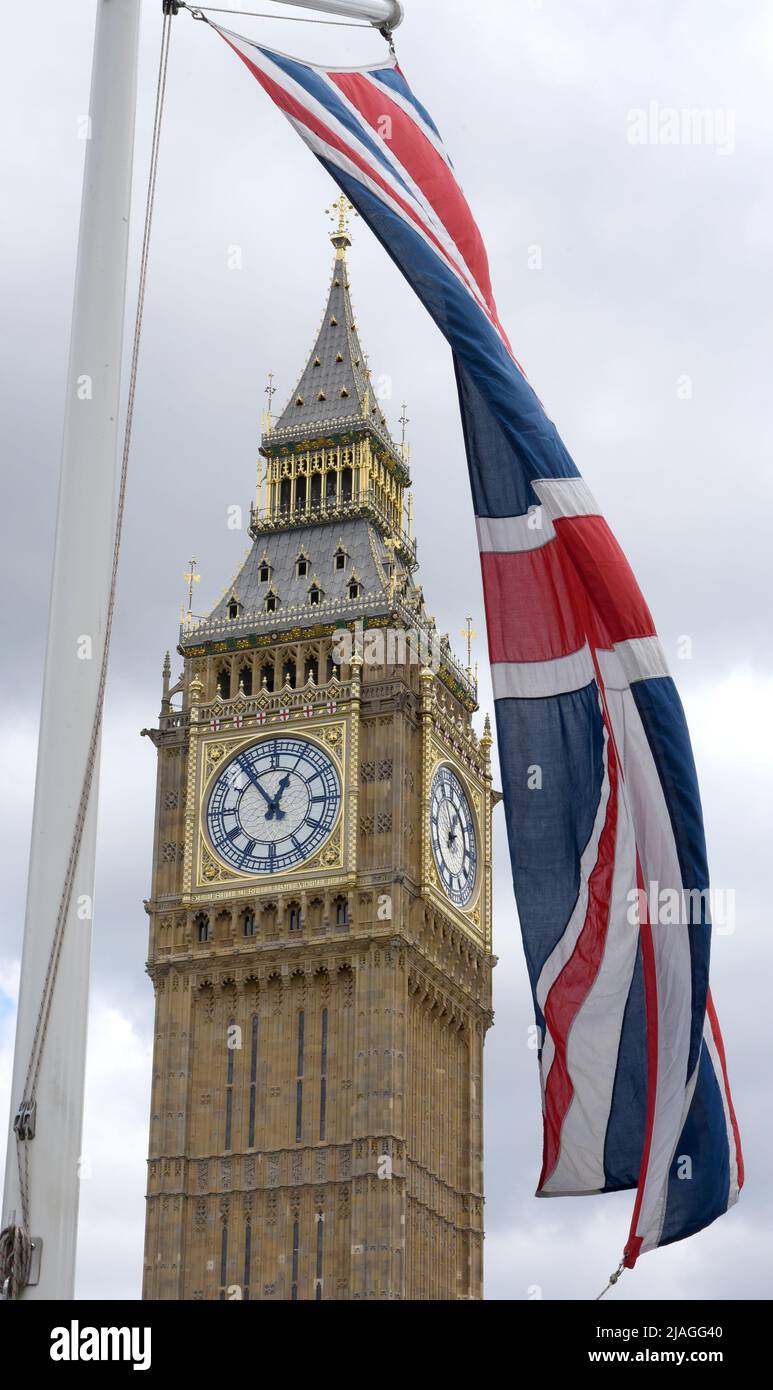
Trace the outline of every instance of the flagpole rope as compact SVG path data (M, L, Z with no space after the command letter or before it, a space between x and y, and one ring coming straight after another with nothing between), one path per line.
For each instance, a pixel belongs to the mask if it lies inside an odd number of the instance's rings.
M213 13L235 15L241 17L252 17L282 21L322 25L330 27L345 27L372 31L374 26L368 23L342 20L326 20L309 17L262 12L251 12L238 9L193 5L185 4L180 0L179 8L188 10L195 19L197 14Z
M622 1260L617 1268L609 1277L609 1282L597 1297L593 1301L600 1301L605 1295L619 1280L625 1269L624 1260Z
M171 12L165 10L163 20L138 286L114 537L112 567L106 616L105 633L96 702L84 773L64 881L27 1069L23 1098L14 1122L22 1220L21 1225L11 1224L0 1233L0 1284L3 1298L15 1299L27 1283L32 1250L28 1145L31 1141L20 1122L22 1108L34 1105L58 970L98 753L109 659L124 514L146 284L171 31Z

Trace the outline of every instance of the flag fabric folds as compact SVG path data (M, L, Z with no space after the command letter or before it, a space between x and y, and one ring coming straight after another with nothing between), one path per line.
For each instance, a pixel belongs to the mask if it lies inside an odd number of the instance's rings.
M517 361L497 314L483 242L436 127L393 59L358 69L322 69L298 61L212 25L245 64L363 217L415 291L452 348L479 542L504 798L515 892L539 1030L544 1142L538 1196L637 1189L624 1261L631 1268L641 1252L685 1237L708 1225L736 1201L743 1178L742 1157L719 1028L708 986L710 935L707 862L697 779L683 710L651 617L629 565L585 483ZM678 903L678 914L651 914L652 893Z

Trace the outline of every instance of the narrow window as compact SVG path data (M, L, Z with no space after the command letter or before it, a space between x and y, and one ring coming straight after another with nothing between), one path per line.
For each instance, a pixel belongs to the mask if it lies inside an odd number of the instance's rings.
M264 561L261 564L259 568L259 582L263 583L268 582L270 575L270 568L268 563Z
M239 610L239 604L235 599L231 599L228 606L228 617L232 620L238 617Z
M345 569L346 561L346 555L343 550L339 550L335 553L334 560L334 567L337 572Z
M246 937L253 937L256 933L256 923L255 914L252 909L246 909L243 915L243 935Z
M320 473L314 473L311 479L311 503L312 509L319 509L321 502L321 489L322 481Z
M265 603L266 612L275 612L277 608L277 595L273 593L269 593L266 598Z
M306 674L306 679L307 683L313 680L314 683L318 683L318 663L316 657L310 657L307 663Z
M239 675L239 686L246 697L252 695L252 666L246 665L241 668Z
M356 599L359 597L360 589L360 584L356 581L349 582L348 591L348 597L351 599Z
M348 905L346 899L340 898L336 900L336 926L344 926L348 924Z
M321 591L317 586L313 586L309 591L309 603L314 606L319 605L321 596Z
M305 510L306 502L306 477L300 477L296 480L295 503L295 509L297 513Z
M231 688L231 675L230 668L225 667L218 671L217 676L217 685L218 691L221 697L226 699L230 698Z
M295 662L291 660L286 663L283 669L283 685L287 686L291 688L295 688L296 682L296 667Z
M234 1020L230 1019L228 1027L227 1042L227 1066L226 1099L225 1149L230 1151L232 1144L233 1083L234 1077L234 1055L235 1049L231 1044L231 1035L230 1031L234 1024Z
M350 502L352 498L353 480L352 468L347 467L342 471L341 478L341 493L342 501L346 502Z
M251 1221L248 1217L246 1224L245 1235L245 1249L243 1278L244 1292L244 1299L249 1302L250 1296L251 1270L251 1256L252 1236Z
M304 1054L304 1038L305 1018L304 1011L300 1010L298 1016L298 1034L297 1057L296 1088L296 1143L300 1143L302 1138L302 1110L303 1088Z
M301 907L297 905L292 905L289 910L289 927L290 931L299 931L302 927L302 916Z
M280 487L280 511L285 514L289 513L291 498L291 482L289 478L282 479Z
M326 491L326 502L327 506L334 506L336 502L337 492L337 473L333 470L329 470L326 476L325 493Z
M209 941L209 917L204 913L199 913L195 919L195 924L197 932L197 938L199 943L203 943Z
M250 1086L249 1099L249 1114L248 1147L252 1148L255 1144L256 1109L257 1071L258 1045L258 1029L259 1025L258 1014L252 1015L251 1030Z
M294 1222L293 1229L292 1270L291 1299L296 1302L298 1298L298 1275L299 1253L299 1222L297 1217Z
M322 1212L317 1212L316 1217L317 1226L316 1247L316 1266L315 1289L315 1300L320 1301L322 1297L323 1242L324 1230L324 1216Z
M305 577L308 573L308 560L302 557L297 560L297 573L298 577Z
M265 690L269 693L273 692L274 686L274 668L273 663L267 663L261 669L260 677L261 683L261 688Z
M226 1297L227 1277L228 1241L228 1229L227 1225L224 1221L221 1232L220 1271L220 1299L224 1301Z
M322 1031L321 1044L320 1110L319 1117L319 1140L324 1140L326 1136L326 1107L327 1073L328 1035L328 1010L325 1006L322 1011L321 1022Z

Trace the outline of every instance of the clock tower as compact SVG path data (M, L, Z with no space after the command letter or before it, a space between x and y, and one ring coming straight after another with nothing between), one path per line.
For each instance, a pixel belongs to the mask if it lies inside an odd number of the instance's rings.
M314 347L287 404L262 437L258 495L250 517L251 548L240 571L208 616L185 616L178 641L184 670L174 686L167 657L158 726L148 731L159 756L148 969L156 994L143 1296L150 1299L476 1299L482 1297L482 1068L484 1035L491 1021L491 736L474 730L475 682L427 611L417 575L406 449L393 442L362 351L349 292L345 204L340 203L330 290Z

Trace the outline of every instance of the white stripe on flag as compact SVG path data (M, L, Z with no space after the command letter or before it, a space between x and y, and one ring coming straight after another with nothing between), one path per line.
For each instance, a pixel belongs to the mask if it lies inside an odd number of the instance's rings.
M685 926L653 922L651 926L657 994L658 1040L656 1103L648 1166L644 1181L637 1233L643 1237L643 1248L653 1249L659 1242L665 1210L670 1165L682 1127L687 1087L687 1070L690 1042L692 985L689 934ZM650 885L658 884L658 890L676 889L682 902L683 885L671 823L656 765L631 691L606 688L606 702L619 755L622 759L627 795L629 799L645 888L649 895Z
M586 643L582 648L566 656L540 662L496 662L491 665L492 682L494 698L544 698L574 691L586 687L595 677L593 662L589 648Z
M605 947L598 973L572 1025L567 1048L567 1065L574 1092L562 1129L558 1164L546 1181L540 1195L553 1196L586 1193L602 1189L606 1181L604 1157L609 1117L611 1110L625 1008L637 956L638 928L628 920L631 890L636 888L635 838L623 780L619 777L614 869Z

